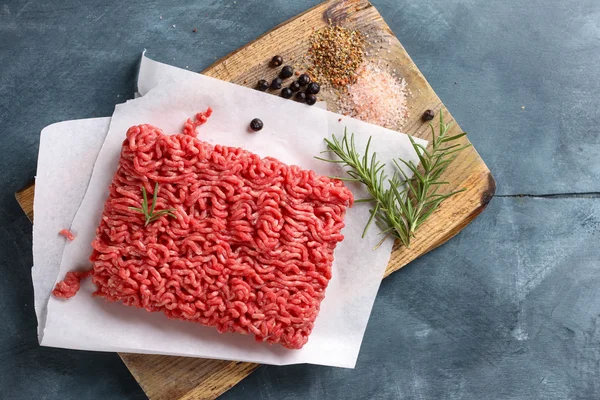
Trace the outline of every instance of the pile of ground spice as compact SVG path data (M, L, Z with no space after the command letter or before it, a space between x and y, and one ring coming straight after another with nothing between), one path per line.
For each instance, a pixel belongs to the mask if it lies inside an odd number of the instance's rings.
M340 113L371 123L391 129L396 129L403 126L408 116L406 81L394 76L383 68L373 63L365 63L358 69L355 83L347 87L347 91L339 100Z
M365 37L361 32L334 25L328 25L327 27L313 33L310 38L310 46L308 54L312 65L308 71L314 81L322 83L329 83L335 88L339 89L355 82L356 69L362 64L365 58L364 48L365 44Z

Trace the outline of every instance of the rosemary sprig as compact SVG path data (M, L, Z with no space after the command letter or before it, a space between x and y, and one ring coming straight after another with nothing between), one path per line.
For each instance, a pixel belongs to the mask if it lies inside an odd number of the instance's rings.
M440 111L439 133L436 137L435 127L430 123L433 137L430 150L414 141L412 136L408 136L421 164L421 169L411 161L406 161L400 158L393 160L395 167L394 175L390 178L384 172L385 164L378 160L375 152L369 153L371 137L362 156L356 150L353 133L349 139L346 131L340 142L334 135L331 139L325 139L328 149L340 159L332 160L316 157L323 161L343 164L349 168L346 172L350 178L335 177L342 180L361 182L369 192L370 198L357 200L356 202L371 202L375 205L370 211L371 215L363 232L363 238L374 220L385 236L377 246L381 245L389 235L399 240L408 248L417 230L444 200L466 189L462 189L446 194L438 194L439 187L449 183L440 180L441 176L460 151L471 145L451 144L467 134L465 132L452 136L448 136L449 124L444 123L442 114ZM414 175L409 178L400 165L406 166Z
M149 209L147 194L146 190L144 186L141 187L143 200L140 208L134 207L129 207L129 209L139 212L144 214L145 220L145 226L156 220L162 216L167 215L176 218L176 216L172 212L176 210L172 208L158 211L155 212L155 206L156 206L159 189L158 181L156 182L154 190L153 199L152 204Z

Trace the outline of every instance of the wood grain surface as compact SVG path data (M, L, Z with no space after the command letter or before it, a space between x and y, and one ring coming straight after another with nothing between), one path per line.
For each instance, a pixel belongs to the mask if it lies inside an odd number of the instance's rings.
M218 61L203 72L207 75L250 87L261 78L272 79L276 72L267 64L273 55L277 54L298 66L303 64L311 34L331 22L369 34L369 57L382 63L405 79L412 94L409 99L410 115L406 125L397 129L408 134L431 140L430 128L419 119L425 109L434 109L437 115L442 109L447 122L453 121L451 116L378 12L367 0L344 1L332 0L319 5L276 27L251 43ZM237 383L257 368L259 364L155 355L129 354L121 353L120 356L150 399L155 400L169 400L214 399ZM448 199L421 227L409 250L396 243L385 276L399 269L421 255L439 246L456 234L483 210L495 192L495 182L490 172L474 148L470 147L461 153L444 175L442 179L451 183L445 189L449 191L464 187L468 190ZM33 221L33 205L34 185L16 193L17 200L29 218ZM327 100L329 109L336 112L334 94L323 91L319 100ZM462 130L454 123L449 134L458 134Z

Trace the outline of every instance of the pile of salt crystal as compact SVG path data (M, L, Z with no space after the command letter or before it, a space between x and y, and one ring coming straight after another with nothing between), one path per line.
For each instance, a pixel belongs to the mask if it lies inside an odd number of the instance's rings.
M403 126L408 116L406 80L396 77L373 63L366 63L359 68L356 82L347 87L347 93L341 96L339 101L340 113L377 125L392 129L397 129Z

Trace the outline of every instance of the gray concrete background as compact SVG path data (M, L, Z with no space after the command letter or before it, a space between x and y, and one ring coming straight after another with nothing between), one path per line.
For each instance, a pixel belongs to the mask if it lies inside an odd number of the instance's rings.
M499 190L486 211L454 239L384 281L375 305L355 371L313 366L263 367L224 395L224 399L264 398L269 399L599 399L600 393L600 113L598 106L600 87L600 3L596 0L435 0L413 1L373 0L425 76L464 129L496 177ZM59 120L111 115L114 104L132 96L136 62L143 47L156 59L198 71L318 1L184 0L180 1L0 0L0 284L0 399L139 399L146 398L116 355L41 348L37 345L31 281L31 225L20 210L12 194L34 176L39 135L41 128Z

